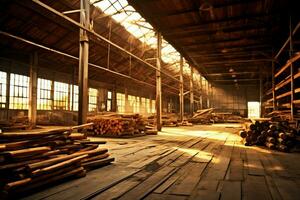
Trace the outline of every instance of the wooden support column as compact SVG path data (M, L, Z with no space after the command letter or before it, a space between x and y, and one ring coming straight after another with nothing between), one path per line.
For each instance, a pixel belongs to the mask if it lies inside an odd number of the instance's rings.
M202 81L202 77L200 74L200 89L201 93L200 98L200 109L203 109L203 92Z
M293 122L294 118L294 98L295 100L294 96L295 94L294 87L294 69L293 64L292 62L290 66L291 82L291 119ZM291 15L290 17L290 28L289 26L290 30L290 49L289 53L290 59L292 58L293 54L293 43L292 22Z
M29 104L28 115L29 121L31 128L34 128L36 126L37 114L37 76L38 60L38 56L37 52L34 52L30 57L30 67L29 78L30 76L29 83Z
M114 87L111 92L112 92L112 100L111 105L112 103L111 107L111 111L113 112L116 112L117 110L117 99L116 88Z
M129 108L128 94L128 90L126 87L124 92L125 96L125 113L128 113L130 109Z
M184 98L183 91L184 93L183 77L183 58L184 57L180 56L180 83L179 88L180 86L179 91L180 92L179 95L180 113L180 122L184 121L183 120L184 112Z
M206 95L207 99L206 97L207 103L207 108L210 108L209 95L209 89L208 82L207 80L205 85L206 89Z
M160 32L158 32L157 35L157 68L158 70L156 72L156 122L157 130L160 131L161 131L162 125L162 109L161 84L161 71L160 73L161 67L161 51L162 37Z
M194 91L193 76L193 67L191 66L190 82L190 114L193 115L194 109Z
M277 105L276 107L277 101L276 103L275 88L275 65L273 60L272 63L272 89L273 103L273 111L276 110L277 110Z
M263 94L263 90L262 75L262 71L260 66L259 72L260 70L259 77L259 91L260 91L259 95L260 101L260 117L262 117L262 109L263 105L262 107L263 100L262 102Z
M78 124L82 124L86 123L88 108L88 68L89 46L89 42L87 32L84 30L80 29L80 34L79 39L80 37L79 48L79 101L78 120ZM89 29L90 23L90 7L89 0L81 0L80 3L80 10L81 8L80 17L80 22L84 27Z
M6 102L5 106L6 110L6 119L9 120L9 113L10 109L9 111L10 99L10 78L11 72L10 74L11 68L10 66L7 71L6 86Z

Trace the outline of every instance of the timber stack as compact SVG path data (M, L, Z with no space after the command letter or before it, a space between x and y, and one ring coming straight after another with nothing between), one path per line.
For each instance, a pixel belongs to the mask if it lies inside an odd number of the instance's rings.
M288 122L284 121L278 122L264 121L260 122L255 120L255 123L250 123L245 130L240 130L239 134L244 140L246 146L258 145L259 146L265 146L271 149L276 149L283 152L289 152L299 141L299 133L296 129L289 126Z
M196 124L202 124L221 123L239 123L244 122L244 119L240 116L232 113L228 113L214 112L215 109L213 108L208 108L210 109L197 110L194 115L190 118L187 120L191 123Z
M86 172L110 163L115 159L109 157L108 150L99 146L106 143L103 141L90 141L85 134L79 133L71 133L75 129L93 125L91 124L84 125L68 128L62 128L49 131L14 133L0 133L0 186L1 194L0 199L13 198L12 195L20 195L40 187L71 178L84 177Z
M162 117L162 126L167 127L175 127L179 125L178 123L179 123L178 117L177 115L172 113L173 114L163 114ZM152 115L150 116L149 116L147 120L149 125L154 125L156 120L156 115Z
M146 127L146 123L142 116L138 114L118 114L114 113L112 114L108 114L93 116L88 118L88 122L92 122L93 126L91 130L93 134L93 136L103 136L116 137L131 136L144 135L145 133Z

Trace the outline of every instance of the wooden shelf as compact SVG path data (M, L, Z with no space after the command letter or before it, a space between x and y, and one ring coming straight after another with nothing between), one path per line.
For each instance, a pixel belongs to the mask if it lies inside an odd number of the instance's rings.
M275 90L277 90L281 88L287 84L291 82L290 75L289 76L275 86ZM296 79L300 77L300 72L298 72L298 73L294 75L294 79Z
M289 60L287 62L275 75L275 79L277 77L290 66L293 62L297 61L300 57L300 53L298 51L295 56Z

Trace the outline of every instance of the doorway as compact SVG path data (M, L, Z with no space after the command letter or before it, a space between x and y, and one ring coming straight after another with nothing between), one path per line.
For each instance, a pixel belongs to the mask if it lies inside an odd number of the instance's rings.
M255 101L251 102L248 102L248 118L260 118L260 103Z

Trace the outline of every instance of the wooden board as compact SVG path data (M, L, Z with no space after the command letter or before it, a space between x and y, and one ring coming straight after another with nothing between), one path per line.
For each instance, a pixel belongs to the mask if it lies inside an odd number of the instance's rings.
M242 196L242 192L241 181L225 181L224 180L223 185L221 192L221 200L241 200Z

